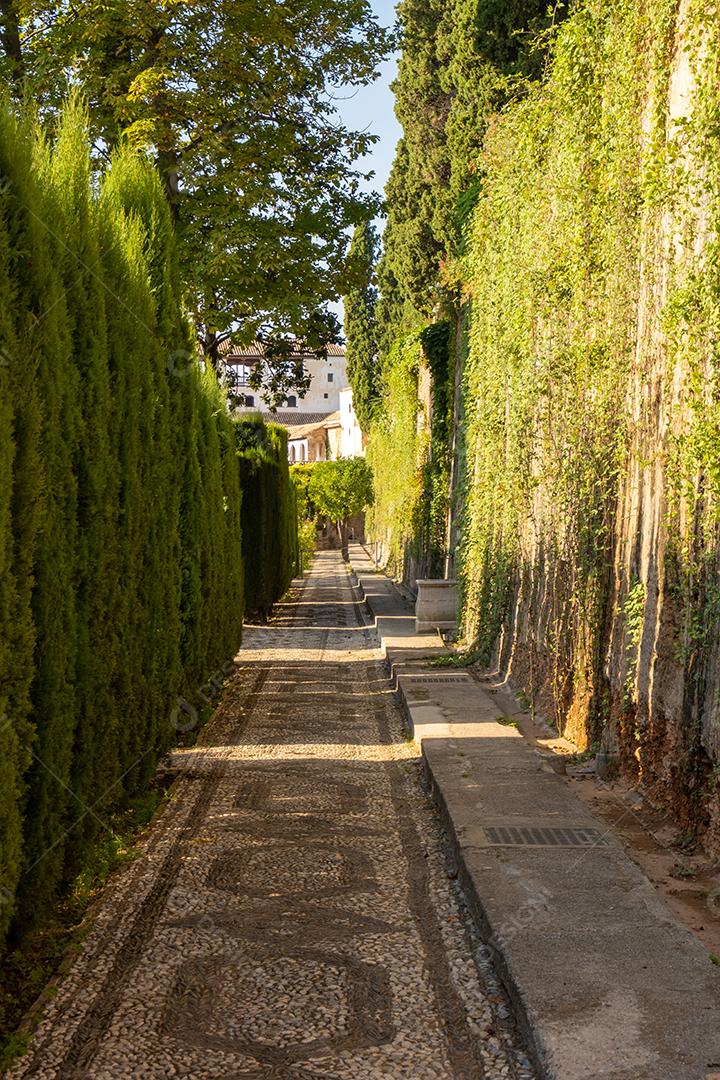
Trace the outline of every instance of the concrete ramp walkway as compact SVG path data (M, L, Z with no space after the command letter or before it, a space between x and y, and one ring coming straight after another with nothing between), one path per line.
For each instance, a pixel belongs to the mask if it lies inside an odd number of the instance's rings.
M445 649L437 636L415 635L411 606L388 578L375 572L364 548L351 549L351 562L403 702L414 739L420 745L430 781L456 852L458 872L478 926L494 953L542 1075L559 1080L720 1080L720 970L702 945L675 918L613 836L511 724L512 708L465 672L431 663Z

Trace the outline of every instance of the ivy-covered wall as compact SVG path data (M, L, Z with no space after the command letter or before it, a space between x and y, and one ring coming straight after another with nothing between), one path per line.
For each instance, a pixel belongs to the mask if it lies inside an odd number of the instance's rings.
M583 0L553 38L546 77L492 124L483 148L483 189L472 219L465 269L472 314L464 393L468 452L462 553L465 632L484 657L521 682L537 706L582 745L601 743L664 804L672 807L688 829L710 826L709 843L720 849L720 607L718 583L718 492L720 429L717 367L720 296L717 225L720 210L718 48L714 31L717 3L665 0L642 6L628 0Z
M369 453L376 470L376 513L369 525L391 567L412 586L416 577L455 574L463 452L460 388L467 333L467 304L463 265L468 220L481 189L482 171L478 156L486 132L495 114L508 102L526 94L525 88L543 69L543 52L535 47L536 38L564 18L564 4L551 13L543 0L405 0L398 6L402 49L395 89L396 110L403 132L386 190L387 218L376 275L379 297L373 308L374 352L380 398L368 416ZM410 342L417 344L417 374L405 376ZM399 477L408 478L407 497L398 492ZM358 379L352 383L360 399L365 391ZM407 399L416 390L414 407Z
M442 576L446 570L451 441L452 377L451 364L451 326L447 320L400 336L387 357L381 380L382 395L374 411L369 434L367 458L373 470L375 501L366 518L366 532L375 545L380 562L412 586L417 578Z
M404 48L396 89L403 136L387 191L388 219L378 271L377 339L383 397L371 425L368 453L376 474L377 501L371 525L394 571L408 578L460 569L464 641L484 663L512 676L542 713L582 746L604 748L690 831L704 833L710 848L720 852L720 197L720 47L717 40L719 0L580 0L551 10L530 0L412 0L399 6Z
M366 455L374 476L375 501L366 518L367 533L378 549L382 561L399 576L405 576L406 565L414 555L414 525L422 493L420 474L426 453L426 423L418 404L419 376L422 352L418 334L409 333L395 343L386 361L382 384L382 395L370 432Z

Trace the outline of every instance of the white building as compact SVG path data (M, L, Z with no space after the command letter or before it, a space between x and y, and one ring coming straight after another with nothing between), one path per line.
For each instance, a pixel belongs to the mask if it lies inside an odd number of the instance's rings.
M311 379L310 388L303 397L296 393L290 394L278 414L297 410L297 417L321 414L327 415L339 410L339 392L349 386L346 374L344 347L337 345L328 345L327 358L319 359L311 354L303 355L303 363ZM238 350L229 345L222 358L227 382L232 392L244 398L244 403L237 406L237 412L264 412L269 410L269 404L259 392L253 390L249 385L249 376L253 367L263 355L261 345L255 343Z
M360 457L365 455L364 438L355 413L353 403L353 392L350 386L341 389L339 396L339 407L341 430L340 452L342 457Z
M254 343L241 349L227 345L222 358L227 386L237 402L234 412L241 414L261 413L265 421L279 424L288 430L288 456L291 463L297 463L364 455L363 439L352 405L352 392L347 379L344 347L330 344L326 358L320 359L311 354L303 356L304 365L311 379L309 390L303 397L296 393L288 395L285 403L273 413L261 394L249 386L250 371L263 355L261 345Z

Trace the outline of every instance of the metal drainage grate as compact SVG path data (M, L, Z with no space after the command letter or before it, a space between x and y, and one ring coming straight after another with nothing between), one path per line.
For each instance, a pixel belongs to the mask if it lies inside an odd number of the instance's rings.
M607 836L595 828L577 827L496 826L483 828L490 845L503 846L555 846L588 847L599 845L607 846Z
M459 675L437 676L412 676L412 682L437 683L452 683L469 677L463 674L457 674Z

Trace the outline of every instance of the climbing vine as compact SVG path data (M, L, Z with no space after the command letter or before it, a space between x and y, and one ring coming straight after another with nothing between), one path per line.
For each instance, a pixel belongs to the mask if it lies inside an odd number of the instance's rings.
M446 561L452 409L451 322L442 320L406 336L391 352L384 367L384 395L371 430L368 456L375 474L375 505L370 521L370 533L381 545L392 569L405 577L443 576Z
M488 659L514 631L509 622L514 610L523 610L523 648L516 660L522 680L541 697L561 727L569 724L580 741L594 738L603 672L601 637L608 620L618 490L633 433L625 405L635 357L639 282L653 270L644 266L643 237L660 198L658 178L664 166L656 118L664 113L669 75L668 33L674 22L675 0L665 0L644 13L628 0L606 5L591 0L578 6L551 41L547 76L491 128L483 152L484 187L472 220L465 274L470 283L473 310L465 387L469 456L467 523L463 555L466 596L466 629ZM648 108L653 116L649 138L645 133Z
M399 340L391 351L384 367L382 401L371 429L366 456L374 474L375 502L368 516L368 532L382 547L392 569L401 574L414 534L413 526L422 492L422 463L427 439L418 426L418 377L421 358L421 347L418 334L412 333Z
M710 778L720 758L716 684L720 663L720 50L716 38L720 2L700 0L576 0L547 24L541 9L519 5L518 41L499 43L496 57L480 31L500 14L491 1L437 3L418 29L423 53L402 59L400 109L405 133L388 193L389 215L380 280L385 399L369 446L378 475L376 518L396 566L442 570L441 547L459 544L464 636L481 658L512 674L539 710L582 746L602 744L694 829L709 820L720 851L720 800ZM395 470L408 481L406 502L393 489ZM404 7L405 19L422 17L420 1ZM415 358L411 373L401 358L407 347Z
M463 566L466 633L485 657L510 667L536 704L581 743L616 744L624 763L694 828L708 816L720 833L718 800L701 812L699 799L712 799L706 779L720 756L720 729L714 713L712 683L719 659L720 442L720 96L718 92L717 3L665 0L641 7L627 0L583 0L552 37L545 78L492 125L482 151L483 186L470 225L463 275L471 296L470 352L464 386L468 452Z

